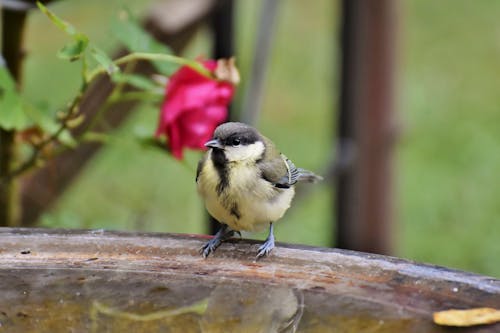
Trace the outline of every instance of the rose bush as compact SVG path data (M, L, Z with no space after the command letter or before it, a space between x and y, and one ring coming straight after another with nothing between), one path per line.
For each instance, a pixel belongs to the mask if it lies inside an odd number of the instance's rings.
M170 77L166 87L165 98L161 108L159 123L156 133L156 137L166 136L168 146L173 156L178 159L183 159L183 148L200 149L205 149L204 143L211 138L213 132L218 125L227 119L228 113L228 107L234 94L235 86L239 81L239 76L234 64L234 59L224 60L222 59L218 61L208 60L201 62L211 75L207 76L188 66L183 66Z

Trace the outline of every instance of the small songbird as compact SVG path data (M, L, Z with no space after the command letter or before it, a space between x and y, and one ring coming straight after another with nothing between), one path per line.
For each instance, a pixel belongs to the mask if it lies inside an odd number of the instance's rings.
M209 149L198 164L196 179L198 192L203 198L208 211L222 226L212 239L204 245L200 251L205 258L222 243L241 231L259 231L269 227L269 234L266 240L258 250L257 258L268 255L274 247L273 223L280 219L288 209L295 193L294 186L299 181L313 182L322 178L309 171L298 168L285 156L278 151L273 142L261 134L254 128L243 123L233 122L228 122L217 127L211 140L205 144Z

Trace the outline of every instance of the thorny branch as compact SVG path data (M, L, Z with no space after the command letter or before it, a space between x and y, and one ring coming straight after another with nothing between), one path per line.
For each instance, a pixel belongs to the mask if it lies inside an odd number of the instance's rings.
M78 94L71 102L67 110L59 120L59 127L49 136L39 142L32 143L32 150L31 154L24 162L0 179L0 185L6 183L16 177L21 175L35 167L45 158L42 154L45 148L60 141L60 137L64 131L72 128L70 124L72 120L79 116L79 106L86 91L90 84L99 76L105 74L109 74L106 68L100 67L87 74L86 62L82 61L82 70L83 82ZM204 75L211 76L210 72L203 67L199 62L167 54L139 53L132 53L112 61L117 66L126 64L129 65L141 60L154 61L164 61L189 66ZM89 120L89 125L83 128L83 133L77 138L77 142L81 142L87 133L95 126L103 112L112 104L122 101L122 97L127 100L135 99L140 100L146 96L150 96L143 92L129 93L123 92L124 83L119 83L114 88L107 100L102 106L100 110ZM68 147L62 147L58 151L52 154L52 156L59 154L68 149Z
M83 93L86 89L87 84L85 82L81 88L80 92L73 100L68 108L69 111L63 115L63 116L60 120L60 124L57 130L49 136L43 140L39 142L32 144L33 149L30 157L24 162L8 174L2 179L2 183L10 180L28 171L32 168L36 166L40 159L42 151L49 145L58 141L61 134L67 129L69 129L69 120L74 119L78 112L79 104L83 97Z

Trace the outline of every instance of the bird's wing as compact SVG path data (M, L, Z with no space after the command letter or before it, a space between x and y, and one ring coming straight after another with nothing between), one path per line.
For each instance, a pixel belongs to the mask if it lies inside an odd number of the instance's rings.
M296 183L299 178L299 171L291 161L284 155L280 154L274 158L264 161L257 163L261 171L262 178L273 184L276 188L288 188Z

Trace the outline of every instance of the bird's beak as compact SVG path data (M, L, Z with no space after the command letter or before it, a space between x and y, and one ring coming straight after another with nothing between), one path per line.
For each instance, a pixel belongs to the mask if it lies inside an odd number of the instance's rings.
M205 146L211 148L218 149L222 149L223 147L223 146L218 139L213 139L205 143Z

